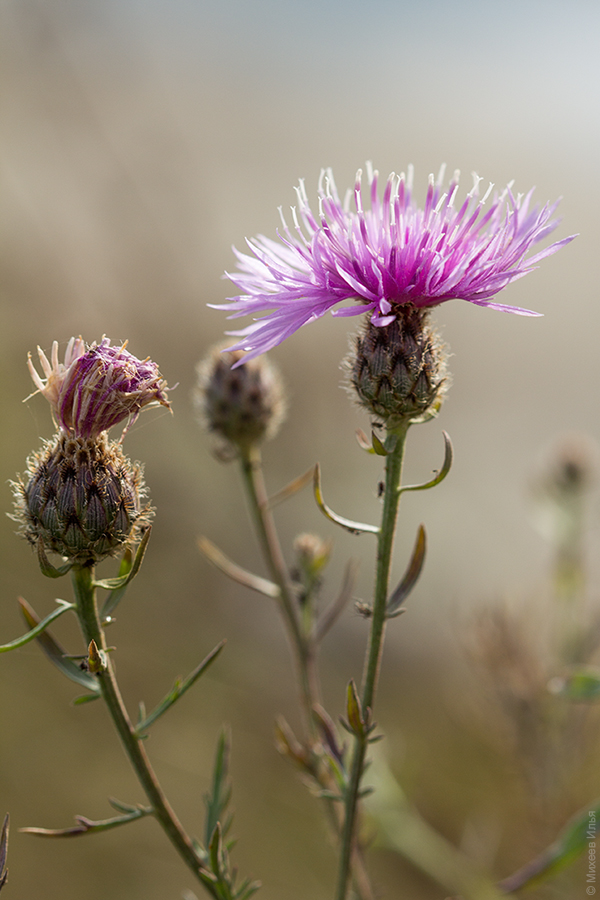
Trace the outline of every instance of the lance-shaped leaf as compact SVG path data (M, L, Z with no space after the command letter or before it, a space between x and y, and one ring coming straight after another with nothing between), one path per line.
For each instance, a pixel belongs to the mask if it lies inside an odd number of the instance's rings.
M353 534L368 533L379 534L379 527L368 524L353 521L340 516L333 512L327 505L324 500L321 486L320 471L318 463L314 470L314 493L317 504L325 516L331 521L347 530Z
M589 848L591 842L595 842L600 826L600 801L596 800L588 806L578 812L567 824L556 840L531 861L499 884L500 889L509 893L525 888L533 887L564 869Z
M30 629L28 633L5 645L0 645L0 653L9 651L23 646L40 635L46 628L50 624L70 609L75 609L75 604L56 599L60 606L42 620L39 619L23 598L19 598L19 602L22 610ZM31 620L24 611L25 607L31 612Z
M111 591L119 591L126 587L136 575L140 569L150 536L152 527L148 525L138 546L131 566L130 567L125 557L121 564L121 569L125 571L114 578L100 580L93 583L94 587L101 588ZM110 600L104 606L102 613L107 615L116 605L115 600ZM110 605L109 611L105 608ZM121 593L119 600L123 597Z
M53 637L49 632L45 630L49 617L41 621L33 609L23 598L19 598L22 613L28 625L32 630L28 633L36 638L42 649L51 662L69 679L91 692L89 699L100 697L100 686L96 679L87 672L81 669L68 655L64 649ZM62 611L73 607L73 604L66 604L62 601L58 601L65 607Z
M349 601L353 593L358 569L356 561L350 560L347 565L344 573L344 577L341 589L337 597L325 610L316 625L315 632L315 643L318 644L333 625Z
M420 524L415 545L409 565L401 581L388 600L386 610L386 617L391 618L400 615L403 610L402 605L414 587L417 582L422 570L425 558L426 548L426 534L424 526Z
M357 736L363 738L366 733L366 724L363 715L361 702L353 679L351 679L347 688L347 720L351 730Z
M445 479L450 470L453 459L453 447L449 436L444 430L443 434L445 445L445 456L443 465L436 476L432 480L422 484L416 485L412 485L401 487L399 493L414 491L425 490L435 486Z
M372 432L370 442L363 430L361 429L357 429L356 436L360 447L370 453L384 457L390 454L389 452L385 447L381 440L377 436L373 430Z
M229 782L229 768L230 738L227 730L223 729L220 733L216 751L210 791L204 797L206 809L205 838L208 847L212 842L217 828L220 823L219 837L226 834L231 824L231 816L225 820L228 805L231 798L231 786Z
M308 485L312 481L313 475L313 469L312 467L306 472L299 476L269 498L268 507L272 508L288 499Z
M0 835L0 890L5 885L8 877L8 871L6 866L8 846L9 826L9 816L7 812L5 817Z
M42 538L38 538L37 545L37 550L38 560L42 573L47 577L54 578L58 578L63 576L71 569L73 564L70 562L64 564L58 568L51 564L46 555Z
M138 806L129 808L123 815L103 820L95 821L83 816L75 816L76 825L68 828L60 829L49 829L34 827L20 828L21 832L43 837L75 837L90 833L109 830L127 823L153 814L153 808Z
M198 545L201 551L213 565L233 580L270 598L278 598L280 594L279 587L272 582L256 575L239 566L231 560L214 544L207 537L201 536L198 539Z
M136 733L138 737L141 737L148 727L151 725L173 705L201 676L215 660L225 645L225 640L218 644L197 667L182 681L178 679L175 683L172 689L158 706L149 714L143 717L136 727Z

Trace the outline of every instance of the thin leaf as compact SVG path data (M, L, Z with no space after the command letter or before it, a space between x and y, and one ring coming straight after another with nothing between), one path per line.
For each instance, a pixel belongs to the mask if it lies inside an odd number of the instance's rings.
M111 614L124 597L128 586L126 583L125 586L110 592L102 607L101 614L101 619L103 624L108 624L112 621ZM119 567L118 578L124 578L130 574L133 564L134 557L132 552L131 547L127 547L124 553Z
M285 501L308 485L312 481L313 475L313 469L312 467L306 472L299 476L269 498L268 505L271 509L280 503Z
M223 729L220 734L216 751L210 792L205 795L206 815L205 833L207 845L210 845L217 826L225 814L231 795L231 787L228 781L228 777L230 745L230 739L227 731Z
M316 625L315 632L315 643L319 643L335 622L351 598L354 590L358 569L358 565L354 560L350 560L345 569L343 582L339 595L324 612Z
M351 678L347 688L347 719L351 729L359 737L364 737L365 733L365 722L363 718L362 708L354 680Z
M355 522L340 516L333 512L325 503L321 487L320 468L317 463L314 470L314 493L317 504L325 516L331 521L347 530L353 534L368 533L379 534L379 527L368 524Z
M127 573L118 576L114 578L105 579L93 582L93 587L105 589L111 591L118 591L126 587L137 574L141 566L150 536L151 532L151 526L148 526L137 548L131 567ZM110 605L112 610L117 603L107 602L104 606L102 612L106 614L106 606Z
M198 539L198 545L201 551L213 565L233 580L247 587L271 598L278 598L280 594L279 586L244 569L232 561L214 544L207 537L201 536Z
M595 842L600 823L600 803L597 799L589 806L581 810L571 818L556 840L536 857L512 875L505 879L499 884L499 888L509 894L524 887L533 887L564 869L589 848L591 842Z
M58 578L63 576L71 569L73 564L70 562L66 563L58 568L51 564L47 557L42 539L38 537L37 546L38 561L42 572L46 577L54 578Z
M22 613L27 623L33 631L38 632L35 636L43 651L50 660L67 678L88 690L95 696L100 694L100 686L96 679L70 659L63 647L57 642L49 632L39 629L48 619L41 621L33 609L23 598L19 598Z
M386 617L391 618L397 616L403 611L401 608L405 600L411 592L417 582L422 570L425 558L426 550L426 534L424 526L420 524L416 541L408 567L401 581L388 600L386 608Z
M152 808L139 806L121 816L98 821L94 821L83 816L75 816L75 820L78 824L69 828L61 829L49 829L33 827L27 827L19 829L21 832L43 837L75 837L85 834L109 830L127 823L153 814Z
M166 696L160 704L137 725L136 730L136 734L139 738L150 725L151 725L173 705L193 685L215 660L225 645L225 640L218 644L197 667L182 681L176 681L172 690Z
M371 434L371 440L370 442L365 433L361 429L357 429L356 434L357 440L361 448L369 453L385 457L390 454L381 441L377 436L373 430Z
M445 453L444 462L442 467L435 478L428 482L418 485L412 485L401 487L399 493L414 491L425 490L435 486L445 479L450 470L453 459L453 447L449 436L444 430L443 434L445 445Z
M50 624L70 609L75 609L75 604L66 602L62 600L56 599L59 607L42 620L39 619L23 598L18 598L22 609L25 607L33 614L31 624L25 612L24 614L31 629L28 633L17 639L7 644L0 646L0 653L9 651L23 646L40 635L45 629Z

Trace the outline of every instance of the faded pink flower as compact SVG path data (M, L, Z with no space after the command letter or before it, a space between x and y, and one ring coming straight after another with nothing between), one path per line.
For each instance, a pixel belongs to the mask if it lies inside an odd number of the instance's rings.
M127 419L129 427L136 419L143 407L158 404L170 408L167 398L167 383L161 376L156 364L149 359L139 360L126 350L127 341L119 347L111 347L109 338L104 337L100 343L88 346L81 337L69 339L63 363L58 362L58 342L53 342L50 362L39 346L38 353L45 381L38 374L29 355L28 366L35 385L50 403L54 420L63 431L76 437L95 439L102 432Z

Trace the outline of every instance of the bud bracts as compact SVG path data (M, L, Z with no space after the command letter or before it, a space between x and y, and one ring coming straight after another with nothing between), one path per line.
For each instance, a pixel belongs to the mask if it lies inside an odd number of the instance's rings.
M149 522L151 511L143 505L145 490L140 467L131 463L123 454L118 443L108 441L106 434L93 440L72 437L59 433L57 437L28 459L26 477L15 484L16 520L20 522L23 535L34 545L41 539L45 549L81 563L98 561L117 552L125 543L139 540L142 530Z
M406 306L398 310L398 318L382 329L368 320L362 332L355 338L354 353L348 358L349 380L361 403L372 414L391 424L390 420L415 421L428 413L432 414L439 408L446 384L445 353L439 337L428 325L428 311Z
M275 368L264 356L246 361L243 353L224 351L217 346L197 367L198 384L193 398L204 425L224 442L226 448L248 448L274 436L280 425L285 413L285 401L280 376Z

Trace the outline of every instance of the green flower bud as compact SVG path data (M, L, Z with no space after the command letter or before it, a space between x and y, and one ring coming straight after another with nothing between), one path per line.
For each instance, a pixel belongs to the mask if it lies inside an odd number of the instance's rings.
M146 494L141 468L125 457L118 443L109 441L105 433L94 439L70 436L61 432L28 459L26 476L13 485L15 492L15 520L20 523L22 535L35 546L40 539L45 549L82 564L93 563L118 552L125 543L138 541L151 516L150 508L142 504Z
M275 367L263 356L241 363L244 359L244 353L224 351L218 345L197 367L198 380L193 399L203 425L219 439L218 453L224 458L235 456L237 452L261 443L276 434L285 414L285 403L283 387L279 374Z
M356 392L360 404L374 415L393 426L394 421L422 421L438 412L447 383L444 348L437 334L429 327L427 311L407 306L400 308L396 320L384 326L377 326L368 321L362 331L355 339L354 353L347 361L350 386Z

